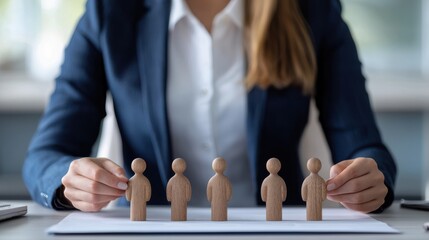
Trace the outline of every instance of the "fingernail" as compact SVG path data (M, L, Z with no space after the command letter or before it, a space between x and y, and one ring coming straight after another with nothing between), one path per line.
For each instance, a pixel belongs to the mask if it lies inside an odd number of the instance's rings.
M330 184L327 186L327 190L330 191L334 190L336 187L336 185L334 184Z
M126 183L121 182L120 181L117 185L119 189L124 190L126 190L128 186Z

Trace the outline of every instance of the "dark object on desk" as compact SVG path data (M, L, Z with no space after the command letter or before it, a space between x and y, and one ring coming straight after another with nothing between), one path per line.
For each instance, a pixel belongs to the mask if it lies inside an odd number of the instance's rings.
M27 212L27 206L21 205L2 204L0 204L0 221L14 217L25 215Z
M429 201L419 200L406 200L402 199L400 205L403 208L407 208L421 210L429 211Z

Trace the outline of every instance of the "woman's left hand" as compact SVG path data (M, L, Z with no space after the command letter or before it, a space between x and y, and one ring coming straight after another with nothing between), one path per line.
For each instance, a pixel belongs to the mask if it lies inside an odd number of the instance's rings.
M387 194L388 190L384 183L384 175L378 168L377 164L374 159L368 158L357 158L350 160L345 160L331 167L330 172L330 179L326 181L328 193L327 198L332 201L341 203L345 207L353 210L367 213L377 210L382 205Z

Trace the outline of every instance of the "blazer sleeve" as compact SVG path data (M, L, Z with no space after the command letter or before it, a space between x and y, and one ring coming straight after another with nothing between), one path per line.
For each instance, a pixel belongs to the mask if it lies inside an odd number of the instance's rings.
M357 50L348 27L341 17L341 6L339 0L328 0L320 2L327 3L325 15L322 20L323 24L322 34L318 56L318 75L315 94L316 104L319 110L319 119L331 151L334 163L359 157L369 157L375 159L380 170L384 175L385 183L389 190L384 203L380 210L390 206L394 198L393 192L396 174L396 165L391 155L381 139L373 114L365 86L365 79L362 73L361 64L357 54Z
M65 55L60 74L56 81L56 85L42 119L30 145L28 153L23 168L23 177L30 194L35 201L47 207L55 208L57 204L53 204L56 190L61 186L61 180L68 170L70 162L75 159L86 156L90 156L93 145L98 135L101 122L105 115L105 101L107 86L99 40L101 24L100 4L104 1L87 1L86 11L80 20L65 51Z

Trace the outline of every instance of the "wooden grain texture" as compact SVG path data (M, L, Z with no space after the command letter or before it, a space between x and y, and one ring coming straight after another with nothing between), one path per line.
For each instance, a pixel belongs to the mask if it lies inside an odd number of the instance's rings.
M216 174L209 180L207 187L207 197L211 205L211 221L227 221L227 208L228 202L232 195L232 187L230 182L227 177L223 174L226 168L226 161L222 158L217 158L212 162L212 167Z
M130 203L130 221L146 221L146 202L150 200L151 194L151 186L149 181L143 174L146 169L146 163L142 158L137 158L133 160L131 167L135 174L133 177L131 177L128 183L128 188L126 191L126 198Z
M277 174L281 168L281 164L279 160L275 158L272 158L267 161L266 166L267 169L270 174L264 180L261 186L261 197L263 202L266 202L266 221L282 221L282 203L286 200L287 194L287 187L285 181Z
M173 161L172 165L172 169L176 174L168 181L166 190L167 196L167 200L171 202L171 221L187 221L187 203L190 201L192 192L190 181L183 174L186 169L186 163L182 158L178 158Z
M319 159L315 158L310 158L307 163L307 167L310 172L310 174L304 181L302 185L301 193L302 195L302 199L306 202L307 218L308 221L318 221L322 220L322 202L326 199L327 193L327 188L325 180L317 174L321 168L321 163Z

